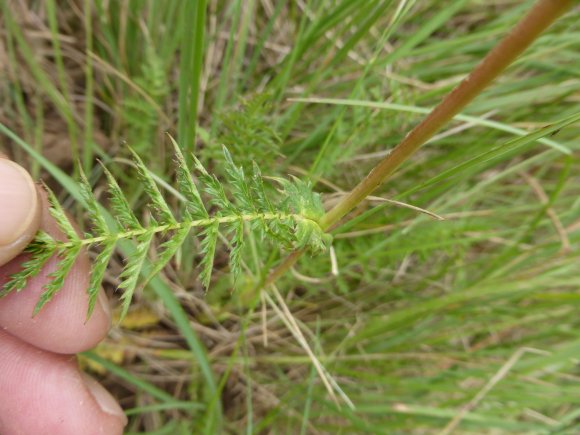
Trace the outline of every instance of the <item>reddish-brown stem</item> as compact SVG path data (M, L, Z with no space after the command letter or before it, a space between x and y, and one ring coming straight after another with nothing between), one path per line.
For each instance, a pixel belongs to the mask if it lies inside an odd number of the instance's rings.
M283 262L278 265L275 269L273 269L264 282L263 287L265 288L272 284L285 273L288 269L292 267L301 256L304 252L304 250L295 250L285 258Z
M350 193L324 216L320 223L323 229L327 229L337 222L384 182L386 178L390 175L422 145L426 142L479 94L508 66L553 22L571 6L573 0L539 0L532 9L516 26L455 89L445 97L443 101L431 111L429 115L408 134Z
M328 230L382 184L395 170L478 95L508 66L549 26L572 6L574 0L539 0L529 12L512 30L480 63L473 71L430 112L428 116L409 133L405 137L351 192L322 217L320 224L324 230ZM295 263L302 253L296 250L270 273L265 283L271 284Z

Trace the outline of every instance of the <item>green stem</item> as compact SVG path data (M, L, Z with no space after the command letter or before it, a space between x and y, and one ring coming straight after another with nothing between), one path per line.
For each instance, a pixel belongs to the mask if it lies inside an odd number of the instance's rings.
M274 213L254 213L250 214L223 216L216 216L190 221L177 222L153 227L141 228L126 231L117 233L112 233L100 236L81 239L71 240L65 242L55 241L52 247L57 250L67 250L79 246L89 246L99 244L115 243L119 240L124 239L131 239L146 234L151 234L164 233L170 231L176 231L181 229L199 227L207 227L214 224L225 224L235 222L241 220L245 221L264 220L286 220L291 219L296 222L312 220L298 214Z
M384 159L380 161L362 181L344 198L321 218L320 227L325 231L330 229L374 191L403 163L478 95L533 42L549 26L572 6L573 0L539 0L531 10L495 48L487 55L473 71L432 110L428 116L409 133L405 137ZM296 262L303 252L295 251L271 272L265 283L270 284L287 271Z

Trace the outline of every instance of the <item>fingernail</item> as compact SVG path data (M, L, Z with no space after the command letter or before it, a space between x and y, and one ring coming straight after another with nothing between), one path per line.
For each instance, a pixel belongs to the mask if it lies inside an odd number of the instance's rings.
M36 189L33 181L29 174L20 166L8 160L0 158L0 246L8 245L20 238L30 226L34 219L38 205L38 201Z
M84 373L81 374L85 385L97 403L101 410L105 413L120 419L122 420L124 425L126 425L128 421L126 416L122 409L114 398L110 394L107 390L91 377Z

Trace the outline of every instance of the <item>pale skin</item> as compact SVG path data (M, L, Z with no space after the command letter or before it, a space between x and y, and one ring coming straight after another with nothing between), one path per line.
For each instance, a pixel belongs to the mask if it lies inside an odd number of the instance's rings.
M86 322L88 302L86 292L90 267L88 255L80 256L59 294L36 316L31 316L48 274L56 267L56 261L50 261L41 274L30 280L28 287L19 293L9 295L0 300L0 416L0 435L30 434L105 434L110 435L121 434L127 421L120 407L112 396L94 380L81 372L77 365L75 354L93 347L106 336L111 322L109 304L102 289L92 317ZM54 237L62 239L62 235L47 211L46 196L24 169L0 155L0 288L6 281L8 276L18 270L23 258L22 251L41 228Z

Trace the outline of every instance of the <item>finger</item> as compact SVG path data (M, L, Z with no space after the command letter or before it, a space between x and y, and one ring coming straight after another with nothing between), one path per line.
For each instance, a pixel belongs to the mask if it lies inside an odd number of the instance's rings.
M110 394L94 380L83 375L79 371L74 357L59 355L39 350L3 332L0 332L0 389L2 396L0 403L0 433L4 435L29 434L89 435L98 434L112 435L121 434L127 420L120 407Z
M0 266L8 262L21 252L33 238L39 227L41 212L38 195L35 184L30 176L23 168L0 155Z
M99 295L97 304L91 316L87 321L88 303L87 289L89 284L90 265L86 252L81 252L72 269L65 279L63 287L54 297L36 316L32 317L33 310L44 290L43 288L50 279L49 274L58 269L58 258L52 258L44 267L41 273L29 279L27 287L20 292L13 292L0 300L0 327L5 331L39 348L58 353L76 353L93 347L106 336L110 325L110 312L108 302L102 290ZM56 239L65 240L64 236L48 212L42 213L41 228ZM10 276L18 271L24 258L20 256L0 268L0 286L7 282ZM43 211L48 207L45 193L40 194Z

